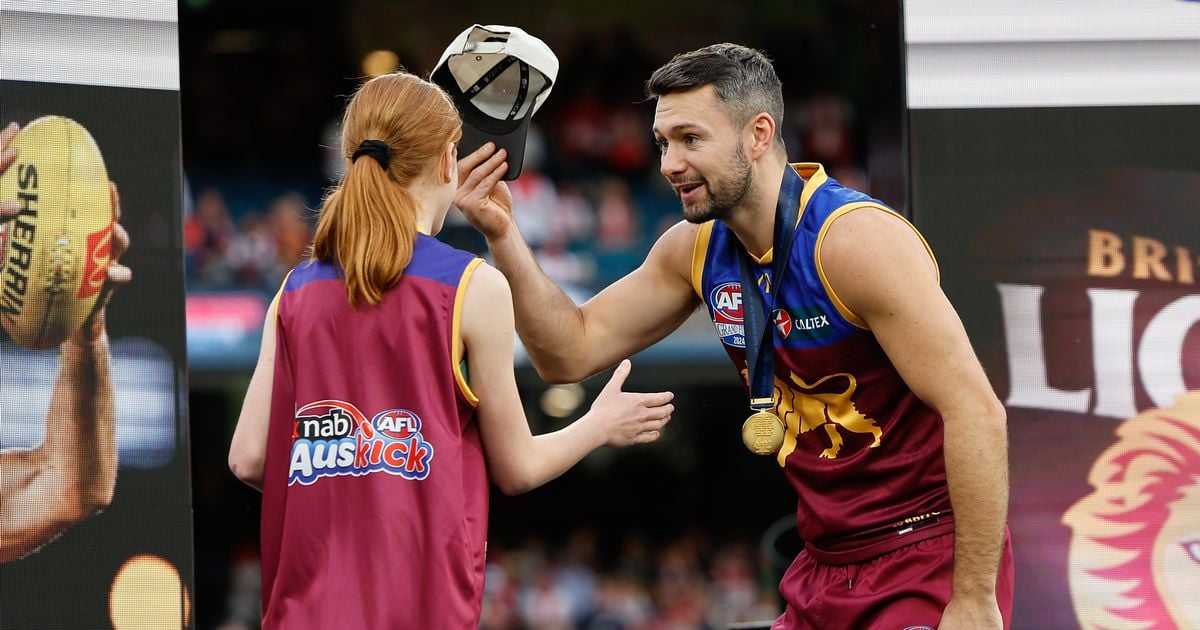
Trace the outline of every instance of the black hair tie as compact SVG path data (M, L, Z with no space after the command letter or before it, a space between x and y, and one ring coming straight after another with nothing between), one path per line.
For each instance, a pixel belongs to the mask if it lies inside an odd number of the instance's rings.
M367 155L375 159L382 167L385 171L388 169L390 160L390 150L388 146L385 142L378 140L364 140L353 154L351 159L353 163L361 155Z

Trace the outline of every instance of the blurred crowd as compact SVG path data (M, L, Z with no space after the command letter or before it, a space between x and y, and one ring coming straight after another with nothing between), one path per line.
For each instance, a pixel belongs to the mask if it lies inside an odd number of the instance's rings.
M222 193L215 188L205 188L197 197L184 223L185 260L189 290L222 290L237 289L273 292L291 268L306 258L312 234L313 218L307 201L298 193L286 193L272 200L265 211L249 210L234 218Z
M638 535L624 537L616 554L599 554L596 533L586 528L572 532L563 544L551 550L543 539L533 538L516 547L489 546L481 630L722 630L737 622L774 620L782 611L776 591L778 576L769 570L756 552L756 546L746 541L714 541L706 535L692 532L664 545L654 545ZM257 627L259 615L259 567L256 553L247 551L233 565L231 587L226 605L227 620L219 630L247 630Z
M585 94L557 110L549 120L532 128L520 178L508 183L514 197L514 219L546 273L560 284L594 292L636 268L658 236L681 217L676 199L660 173L650 130L653 112L648 106L598 102ZM206 186L196 194L184 224L189 290L256 290L272 293L288 270L306 257L320 197L291 190L270 198L261 210L245 198L232 199L217 186ZM833 93L821 93L793 107L785 120L784 135L792 161L817 161L825 164L830 174L847 186L866 189L865 177L854 159L851 107ZM483 254L486 245L459 212L451 212L440 238L456 247ZM327 184L336 183L343 162L338 151L329 148L326 163ZM327 146L337 146L335 126Z

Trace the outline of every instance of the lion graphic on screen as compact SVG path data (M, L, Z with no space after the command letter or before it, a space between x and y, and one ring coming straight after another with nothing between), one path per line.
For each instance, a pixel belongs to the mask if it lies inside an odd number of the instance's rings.
M1069 557L1070 590L1077 618L1084 629L1131 630L1200 630L1200 390L1182 394L1171 408L1148 410L1122 423L1117 431L1118 441L1098 457L1088 476L1094 491L1067 510L1062 522L1072 529Z

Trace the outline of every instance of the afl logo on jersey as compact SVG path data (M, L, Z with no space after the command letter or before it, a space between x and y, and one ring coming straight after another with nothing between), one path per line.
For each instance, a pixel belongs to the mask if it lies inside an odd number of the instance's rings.
M741 348L745 348L745 335L743 321L743 308L741 286L739 282L729 282L717 286L710 292L709 300L713 321L719 335L724 343L728 345Z
M377 413L372 420L372 424L379 433L391 438L401 440L406 439L420 432L421 426L421 419L410 411L402 409L394 409Z
M740 283L731 282L720 285L713 289L710 298L714 314L714 320L720 323L734 323L741 324L743 320L742 295Z

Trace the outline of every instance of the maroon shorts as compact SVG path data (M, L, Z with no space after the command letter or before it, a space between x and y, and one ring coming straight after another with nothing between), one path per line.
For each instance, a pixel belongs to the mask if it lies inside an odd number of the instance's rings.
M780 588L787 605L785 612L772 626L772 630L864 630L936 629L951 595L953 567L953 532L922 540L857 564L829 565L820 563L802 551L784 576ZM997 598L1006 630L1011 622L1014 576L1011 541L1007 529L997 582Z

